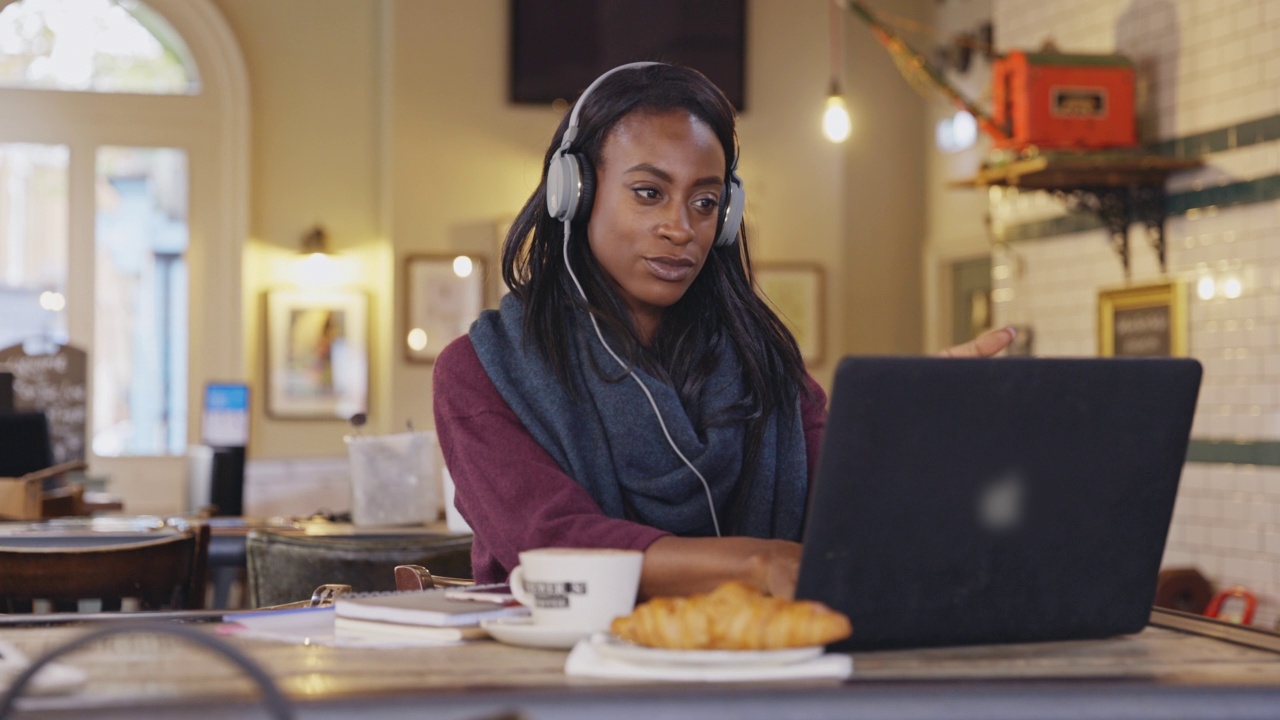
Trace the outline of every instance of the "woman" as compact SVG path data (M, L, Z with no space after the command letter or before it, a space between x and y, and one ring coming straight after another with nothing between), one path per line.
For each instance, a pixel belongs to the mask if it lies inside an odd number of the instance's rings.
M745 234L739 227L742 191L738 177L733 107L710 81L687 67L645 63L614 69L593 83L561 124L547 152L542 181L517 218L503 246L503 278L513 292L438 356L434 376L436 427L456 488L455 503L474 530L473 567L478 582L501 581L517 563L520 550L550 546L627 548L644 551L641 596L689 594L735 578L780 597L794 594L807 487L815 467L825 416L825 395L804 368L796 343L777 317L753 292Z

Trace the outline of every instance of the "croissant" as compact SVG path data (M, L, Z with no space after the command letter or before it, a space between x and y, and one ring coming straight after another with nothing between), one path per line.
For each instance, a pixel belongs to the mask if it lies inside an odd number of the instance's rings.
M845 615L815 601L794 601L766 596L741 582L726 582L712 592L688 597L659 597L637 606L630 616L616 618L611 625L612 632L622 639L644 646L674 649L733 649L754 650L777 649L825 644L846 638L852 634L852 626Z

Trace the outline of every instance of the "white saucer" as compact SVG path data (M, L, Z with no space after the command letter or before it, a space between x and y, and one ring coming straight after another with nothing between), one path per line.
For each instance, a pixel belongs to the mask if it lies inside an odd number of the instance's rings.
M504 643L527 647L555 649L570 649L581 639L591 635L591 631L573 629L535 624L530 617L506 617L482 620L480 626L495 639Z
M703 666L757 666L794 664L821 656L825 650L823 645L769 650L685 650L654 648L629 643L610 633L600 632L593 635L591 639L592 646L600 656L617 660L647 665Z

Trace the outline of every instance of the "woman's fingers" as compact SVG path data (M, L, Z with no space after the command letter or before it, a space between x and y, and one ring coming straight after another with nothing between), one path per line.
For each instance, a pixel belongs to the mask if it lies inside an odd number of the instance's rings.
M971 357L982 358L992 356L1007 348L1016 337L1016 330L1010 326L988 331L970 341L943 350L940 354L946 357Z

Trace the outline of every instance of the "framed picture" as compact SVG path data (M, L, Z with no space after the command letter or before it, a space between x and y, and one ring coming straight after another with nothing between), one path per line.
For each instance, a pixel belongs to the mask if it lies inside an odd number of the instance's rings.
M760 292L773 307L795 338L806 363L812 365L822 362L824 351L824 272L822 266L816 263L757 263L755 267L755 280Z
M485 305L486 291L486 259L479 255L430 255L420 254L407 256L405 261L404 304L405 329L402 335L406 359L412 362L432 362L449 342L466 333Z
M1187 305L1185 286L1180 282L1172 281L1153 285L1101 291L1099 295L1098 350L1100 356L1185 356L1188 350Z
M367 409L368 369L368 319L366 294L354 291L277 290L266 293L267 414L284 419L346 419Z

